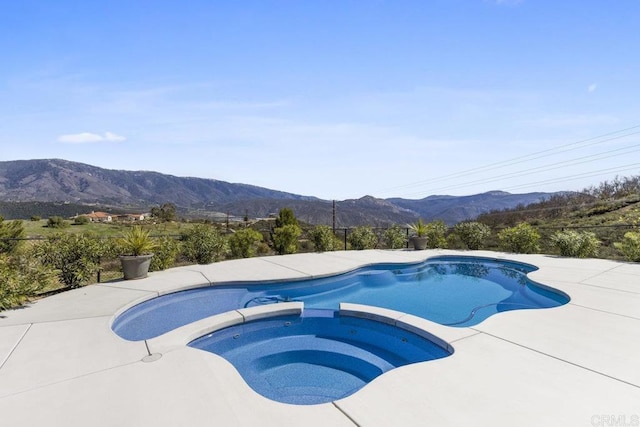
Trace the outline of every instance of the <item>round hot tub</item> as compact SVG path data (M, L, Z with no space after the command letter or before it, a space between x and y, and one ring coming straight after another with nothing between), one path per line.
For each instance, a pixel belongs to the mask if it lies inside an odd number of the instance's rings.
M267 398L281 402L295 404L318 404L332 401L349 396L385 372L404 365L442 358L451 354L452 350L420 334L382 322L366 318L356 317L331 310L306 309L301 314L271 317L248 322L222 329L192 341L189 346L218 354L233 364L250 387Z

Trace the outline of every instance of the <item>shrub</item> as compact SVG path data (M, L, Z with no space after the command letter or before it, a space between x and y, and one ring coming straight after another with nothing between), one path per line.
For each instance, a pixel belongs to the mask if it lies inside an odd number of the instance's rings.
M88 217L84 216L76 216L74 219L74 224L77 225L84 225L90 222Z
M426 231L424 235L427 239L427 248L431 249L440 248L447 248L447 241L445 235L447 231L447 227L443 221L437 220L439 221L433 221L427 224L426 225Z
M59 216L53 216L48 218L47 224L46 226L50 228L61 228L59 229L65 228L69 226L69 223Z
M39 264L36 257L27 255L18 256L5 253L0 253L0 311L20 306L31 298L37 295L37 293L49 286L55 279L53 272Z
M386 247L390 249L397 249L402 248L406 246L406 235L404 231L398 225L394 225L386 230L383 237Z
M26 233L22 221L17 220L5 222L3 217L0 215L0 253L13 253L18 247L20 243L20 239L26 238Z
M251 228L245 228L237 231L229 237L229 243L231 254L234 258L246 258L256 256L257 244L262 241L263 237L261 233Z
M188 260L200 264L208 264L222 259L228 250L228 244L226 240L217 229L209 225L203 224L199 224L182 234L182 249L183 253Z
M180 251L180 245L176 240L170 237L165 236L158 239L154 250L154 255L151 259L149 271L158 271L167 269L173 266Z
M68 287L78 287L92 279L94 274L99 270L100 257L104 255L107 251L107 246L100 240L85 234L58 234L50 237L43 243L36 247L36 253L43 263L56 269L58 277L61 283Z
M463 222L455 225L454 232L467 247L469 250L477 250L482 247L486 239L490 236L491 232L490 228L486 225L478 222Z
M276 252L281 255L286 254L291 254L297 252L298 240L302 232L299 226L294 224L289 224L274 229L272 239Z
M539 248L540 234L532 226L527 223L521 223L513 227L507 228L499 232L498 235L502 248L509 252L530 254L539 252L540 246Z
M370 226L360 226L353 229L348 235L347 239L353 250L360 250L371 249L375 248L378 242L378 238Z
M636 232L629 232L625 233L622 241L614 243L615 248L619 250L627 259L633 262L640 262L640 233Z
M323 225L318 225L309 232L309 236L314 245L315 251L318 252L334 251L337 247L337 242L332 230L329 226Z
M33 215L30 217L30 221L36 222L41 220L41 216L37 215Z
M566 231L560 231L551 236L551 242L559 251L561 256L574 257L578 257L582 258L594 256L596 255L601 242L596 237L594 233L590 232L578 232L571 230Z

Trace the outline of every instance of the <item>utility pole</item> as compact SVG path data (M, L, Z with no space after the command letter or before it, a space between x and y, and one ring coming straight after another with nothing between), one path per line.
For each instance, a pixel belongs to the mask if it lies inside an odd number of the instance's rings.
M336 228L336 200L333 200L333 225L332 230L333 228L333 233L335 236Z

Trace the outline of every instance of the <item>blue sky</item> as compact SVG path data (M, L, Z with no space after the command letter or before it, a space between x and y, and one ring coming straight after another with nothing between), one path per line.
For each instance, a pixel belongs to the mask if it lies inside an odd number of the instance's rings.
M640 2L636 0L366 0L118 1L22 1L2 2L0 13L0 160L61 158L111 169L144 170L251 184L295 193L339 200L365 196L419 198L434 194L466 195L497 189L514 192L577 190L613 177L640 174Z

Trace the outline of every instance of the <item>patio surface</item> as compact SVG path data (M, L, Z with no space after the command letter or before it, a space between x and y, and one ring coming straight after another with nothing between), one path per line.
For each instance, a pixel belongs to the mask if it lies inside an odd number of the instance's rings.
M209 265L182 267L151 274L147 279L97 284L49 297L18 310L0 312L0 418L6 426L355 426L502 426L640 426L640 265L595 259L582 260L541 255L519 255L478 251L394 251L372 250L265 257L222 262ZM229 363L214 354L183 346L152 354L147 341L132 342L121 339L109 329L115 313L132 302L179 289L235 281L307 278L348 271L371 263L412 262L443 254L486 256L527 262L540 268L528 277L566 292L572 299L567 305L553 309L512 311L498 314L471 328L451 328L424 320L427 330L452 345L456 352L447 358L405 366L382 375L355 394L336 402L309 406L288 405L271 401L252 391Z

